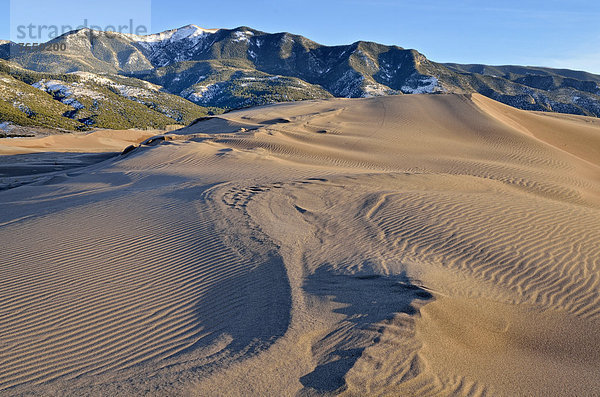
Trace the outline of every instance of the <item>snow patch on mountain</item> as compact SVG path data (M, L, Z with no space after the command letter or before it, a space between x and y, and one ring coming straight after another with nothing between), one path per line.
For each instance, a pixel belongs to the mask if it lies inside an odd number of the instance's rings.
M366 98L371 97L379 96L392 95L397 94L397 92L382 84L377 83L373 82L362 87L364 92L362 96Z
M142 49L144 54L153 65L160 67L179 62L190 60L198 50L208 47L212 42L210 39L218 29L204 29L194 25L189 25L182 28L151 35L145 36L136 36L130 35L130 39Z
M215 84L210 84L202 86L195 86L183 91L181 95L191 101L197 103L205 103L213 99L220 91L219 87L224 83L217 83Z
M150 98L154 97L155 93L148 90L142 88L123 85L115 85L114 87L119 91L120 95L125 97L129 99L144 98Z
M76 48L81 50L81 46L85 47L86 50L90 50L92 48L91 39L93 32L95 32L90 29L87 28L74 31L66 34L65 38L67 49L72 48Z
M251 37L254 36L254 33L250 31L237 31L234 34L235 39L232 41L237 42L249 42Z
M355 53L359 58L365 65L368 68L372 71L377 71L378 67L375 61L369 56L362 51L358 49Z
M11 123L9 122L3 122L1 123L0 124L0 130L7 132L11 130Z
M109 79L96 74L91 73L82 71L77 71L75 72L68 73L79 77L81 81L90 82L91 82L102 85L107 85L114 84L114 82L113 81Z
M193 24L192 25L188 25L178 29L169 30L159 33L147 35L127 35L133 40L142 43L160 43L168 41L173 42L199 37L217 32L220 29L205 29Z
M438 79L432 76L428 77L417 80L415 85L403 85L401 88L402 92L410 94L419 94L432 93L438 91L442 88L439 85Z
M161 90L161 86L142 80L136 80L134 85L122 84L103 76L88 72L77 71L77 72L68 73L70 74L78 76L82 82L92 82L99 85L115 88L122 92L128 92L132 94L137 91L140 95L147 96L153 95L149 91L157 92ZM119 79L123 79L123 77L118 77Z
M13 107L14 107L25 114L31 117L35 115L35 111L34 113L28 106L23 103L19 101L15 101L14 103L13 101Z
M71 106L76 109L81 109L85 106L72 96L85 96L95 100L104 99L105 97L97 92L84 87L82 83L66 83L62 81L54 80L48 80L44 79L31 85L34 87L47 92L51 94L63 103Z
M332 87L332 91L336 96L345 97L354 97L362 95L362 85L365 79L362 75L353 70L347 70L335 83Z

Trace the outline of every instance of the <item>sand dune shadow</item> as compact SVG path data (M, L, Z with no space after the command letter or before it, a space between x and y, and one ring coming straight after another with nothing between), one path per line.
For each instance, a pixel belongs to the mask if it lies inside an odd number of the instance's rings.
M425 289L411 283L410 279L404 274L389 276L370 274L349 275L340 273L329 267L322 267L306 279L304 290L313 295L323 297L337 303L343 303L343 307L334 310L335 313L345 314L345 318L339 322L338 327L313 345L313 353L318 359L319 365L310 373L299 379L306 389L323 393L342 391L345 385L345 376L354 365L366 348L379 342L383 327L382 321L390 320L399 313L414 314L418 311L415 305L416 301L430 300L434 297Z

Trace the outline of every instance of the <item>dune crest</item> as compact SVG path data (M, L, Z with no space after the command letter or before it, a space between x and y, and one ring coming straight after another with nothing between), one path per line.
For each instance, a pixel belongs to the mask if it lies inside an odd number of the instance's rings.
M585 395L599 389L600 295L600 124L597 119L519 111L476 95L410 95L364 99L336 99L275 105L238 111L207 119L89 167L41 174L19 187L0 191L1 214L0 319L0 388L7 394L199 395L332 395Z

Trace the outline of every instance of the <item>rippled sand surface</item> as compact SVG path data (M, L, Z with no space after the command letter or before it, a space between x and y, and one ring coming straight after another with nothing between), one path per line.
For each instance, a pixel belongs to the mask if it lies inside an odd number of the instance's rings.
M6 395L331 395L594 395L600 385L600 119L519 111L477 95L408 95L365 99L337 99L277 105L227 113L150 141L126 153L29 173L13 150L10 165L0 162L0 331L0 390ZM73 143L76 152L118 146L114 136L91 136ZM68 157L69 143L67 137L38 150Z

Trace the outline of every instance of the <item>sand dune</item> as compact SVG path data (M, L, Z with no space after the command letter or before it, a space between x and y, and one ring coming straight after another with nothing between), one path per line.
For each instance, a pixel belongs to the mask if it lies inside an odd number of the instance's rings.
M34 153L43 153L47 151L56 152L82 152L80 153L121 151L124 147L130 144L135 144L160 133L160 130L98 130L91 133L78 133L51 135L43 137L2 139L0 142L0 155L10 155Z
M17 185L6 182L0 196L0 244L3 252L0 269L0 387L5 394L64 395L413 395L594 395L600 385L600 121L591 118L520 111L476 95L408 95L365 99L336 99L275 105L233 112L201 121L125 153L82 167L10 174L23 180ZM67 137L49 143L42 151L61 154L71 145ZM106 142L99 137L84 143L89 152L97 152Z

